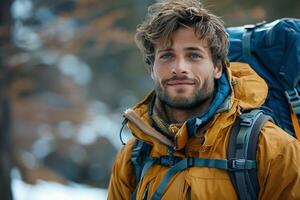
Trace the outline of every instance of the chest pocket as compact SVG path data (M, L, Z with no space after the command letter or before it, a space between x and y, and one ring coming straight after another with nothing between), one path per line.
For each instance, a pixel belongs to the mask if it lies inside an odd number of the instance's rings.
M186 183L188 188L187 195L190 199L194 200L201 199L208 199L212 200L217 199L228 199L233 200L238 199L237 195L231 181L227 171L211 168L203 168L195 167L187 170L186 177Z

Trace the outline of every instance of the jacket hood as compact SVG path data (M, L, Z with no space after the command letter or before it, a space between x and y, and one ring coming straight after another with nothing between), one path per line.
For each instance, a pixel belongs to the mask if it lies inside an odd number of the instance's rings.
M239 103L240 108L244 111L261 107L265 101L268 93L268 87L265 81L247 64L235 62L232 62L229 69L227 70L227 74L231 83L233 92L232 99L237 100Z
M128 125L135 137L150 143L156 148L161 150L162 147L166 145L178 149L182 148L185 143L176 141L176 138L186 142L189 136L190 137L192 131L195 132L195 124L204 118L208 121L217 113L222 112L233 113L238 110L242 110L243 111L258 108L263 104L267 96L268 88L264 80L258 76L254 70L247 64L232 62L234 63L230 63L230 67L226 69L225 76L225 80L223 77L223 84L227 83L229 88L227 92L226 86L222 85L223 89L219 88L216 96L220 95L218 101L214 99L212 103L217 102L215 105L211 105L208 112L211 112L209 117L207 113L201 116L196 116L184 123L179 133L175 137L175 142L167 138L152 127L152 121L148 114L149 110L149 105L154 94L153 90L144 100L137 104L132 108L125 111L124 115L129 121ZM224 109L224 104L228 107ZM229 110L234 110L234 112L229 112ZM221 92L223 94L217 94Z

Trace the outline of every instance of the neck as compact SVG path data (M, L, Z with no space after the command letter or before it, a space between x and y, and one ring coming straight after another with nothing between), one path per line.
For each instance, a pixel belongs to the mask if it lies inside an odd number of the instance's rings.
M199 106L189 109L183 109L170 107L166 105L164 105L166 114L170 124L182 124L189 119L195 116L200 115L206 112L207 112L208 109L212 101L213 97L210 98L200 104L199 105Z

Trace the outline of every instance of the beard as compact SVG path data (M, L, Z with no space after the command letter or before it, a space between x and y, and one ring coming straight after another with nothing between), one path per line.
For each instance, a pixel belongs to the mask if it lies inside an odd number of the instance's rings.
M177 96L172 96L168 93L166 89L165 89L168 81L171 80L180 80L189 79L186 77L181 78L175 77L174 77L170 79L162 81L161 85L157 80L155 83L155 91L158 98L162 103L170 107L171 108L185 110L190 110L195 108L207 101L211 99L213 97L215 88L215 81L212 75L203 80L203 83L201 87L200 82L201 81L196 80L192 80L195 82L195 86L196 86L192 94L187 96L175 95ZM179 90L178 93L182 92L184 92Z

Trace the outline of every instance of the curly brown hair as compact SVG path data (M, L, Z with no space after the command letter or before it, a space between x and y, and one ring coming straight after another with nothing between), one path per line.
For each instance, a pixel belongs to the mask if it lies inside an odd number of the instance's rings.
M155 44L159 43L163 45L170 46L172 42L171 39L172 33L181 27L189 27L193 29L197 37L201 40L205 40L210 48L213 62L214 64L221 63L223 67L228 66L227 56L228 46L228 38L225 30L224 23L220 18L206 10L198 0L163 0L151 5L148 9L148 13L145 20L137 28L135 39L137 45L143 54L145 61L149 69L153 66L155 55Z

